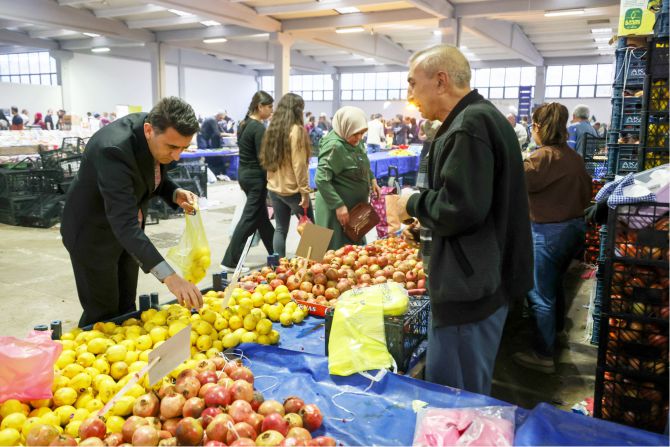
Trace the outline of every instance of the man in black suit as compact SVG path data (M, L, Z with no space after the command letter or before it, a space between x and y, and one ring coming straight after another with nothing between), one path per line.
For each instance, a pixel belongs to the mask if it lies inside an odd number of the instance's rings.
M202 306L202 297L197 287L177 275L164 259L143 231L148 203L151 196L158 195L175 209L179 206L192 214L197 196L179 187L167 177L165 165L180 158L181 153L188 147L199 126L192 107L177 97L168 97L160 101L149 113L134 113L117 120L94 134L88 142L78 173L70 187L64 209L61 227L63 242L70 255L80 301L84 311L79 322L79 327L134 311L139 265L146 274L150 272L166 285L181 304L189 308Z

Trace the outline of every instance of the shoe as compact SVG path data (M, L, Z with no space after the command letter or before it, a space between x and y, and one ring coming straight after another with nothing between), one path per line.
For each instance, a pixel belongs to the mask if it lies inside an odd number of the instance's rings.
M236 267L229 267L222 264L220 264L220 268L222 269L222 272L227 273L233 274L235 271ZM242 266L240 273L243 274L247 273L251 270L248 267Z
M539 355L532 350L527 352L518 352L513 354L512 358L515 363L521 366L537 371L548 374L552 374L555 373L555 366L553 358Z

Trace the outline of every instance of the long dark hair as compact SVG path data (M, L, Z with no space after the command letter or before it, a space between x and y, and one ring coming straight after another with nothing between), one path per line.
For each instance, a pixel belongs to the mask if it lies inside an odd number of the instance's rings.
M538 126L538 132L542 145L549 146L562 146L566 144L568 139L567 122L569 114L567 108L559 103L553 102L543 104L533 111L532 115L533 123Z
M274 100L272 96L268 93L264 91L260 90L254 94L251 101L247 112L243 120L239 124L237 134L238 132L238 138L240 137L250 117L253 113L257 112L259 106L265 106L273 104Z
M260 153L260 163L265 170L271 172L278 170L283 165L285 161L290 159L291 148L289 135L292 130L294 125L298 125L302 133L301 138L306 138L303 119L304 101L302 97L293 93L286 93L278 103L274 112L270 124L263 137Z

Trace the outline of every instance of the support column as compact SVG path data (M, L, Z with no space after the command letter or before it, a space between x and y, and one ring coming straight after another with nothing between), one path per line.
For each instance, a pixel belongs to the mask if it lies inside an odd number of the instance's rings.
M186 87L185 76L185 68L182 63L182 54L183 50L179 48L178 53L178 94L180 98L185 100Z
M164 97L166 89L165 84L165 57L166 49L165 44L161 42L149 43L146 45L150 53L151 74L152 80L152 101L154 105Z
M341 108L341 73L332 73L331 77L333 84L333 96L331 116L333 116L338 109Z
M290 69L291 57L290 53L292 44L294 41L293 37L287 34L278 32L270 33L270 46L274 63L274 97L277 102L285 94L289 92Z
M74 86L73 85L70 66L70 62L73 57L73 53L69 51L57 50L53 50L49 52L50 56L54 58L56 62L58 83L61 87L61 108L69 113L72 113L72 94Z
M541 104L545 102L546 71L547 66L536 66L536 75L535 86L534 91L533 104Z
M460 20L453 18L448 18L438 21L438 27L442 31L441 39L441 43L450 45L458 47L460 38Z

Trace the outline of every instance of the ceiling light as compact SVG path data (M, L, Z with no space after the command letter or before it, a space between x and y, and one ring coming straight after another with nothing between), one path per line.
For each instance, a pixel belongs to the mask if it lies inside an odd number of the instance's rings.
M100 37L100 34L84 32L83 34L90 37L94 38L95 37Z
M433 33L434 36L440 36L442 35L442 31L440 30L434 30Z
M612 28L594 28L590 31L594 34L598 34L605 33L611 34L612 32Z
M374 58L370 58L367 57L363 58L363 60L364 62L373 63L375 62L375 59Z
M218 38L215 38L203 39L203 43L210 44L218 43L222 43L227 42L227 39L222 37Z
M110 51L110 48L106 47L99 47L95 48L92 48L91 51L95 53L105 53Z
M220 23L216 21L212 20L206 20L200 22L201 24L208 27L221 25L220 24Z
M184 17L188 16L192 16L193 14L179 10L175 9L168 9L168 11L179 16Z
M584 14L584 9L566 9L564 10L563 10L546 11L544 15L546 17L568 16L571 15L580 15Z
M610 37L595 37L594 40L597 43L607 43L610 41Z
M342 7L340 8L335 8L335 12L336 11L341 14L346 14L357 13L361 11L356 7Z
M462 52L468 51L468 47L463 45L459 47L459 50Z
M353 33L363 32L366 30L361 26L353 26L355 27L337 28L336 28L335 32L340 34Z

